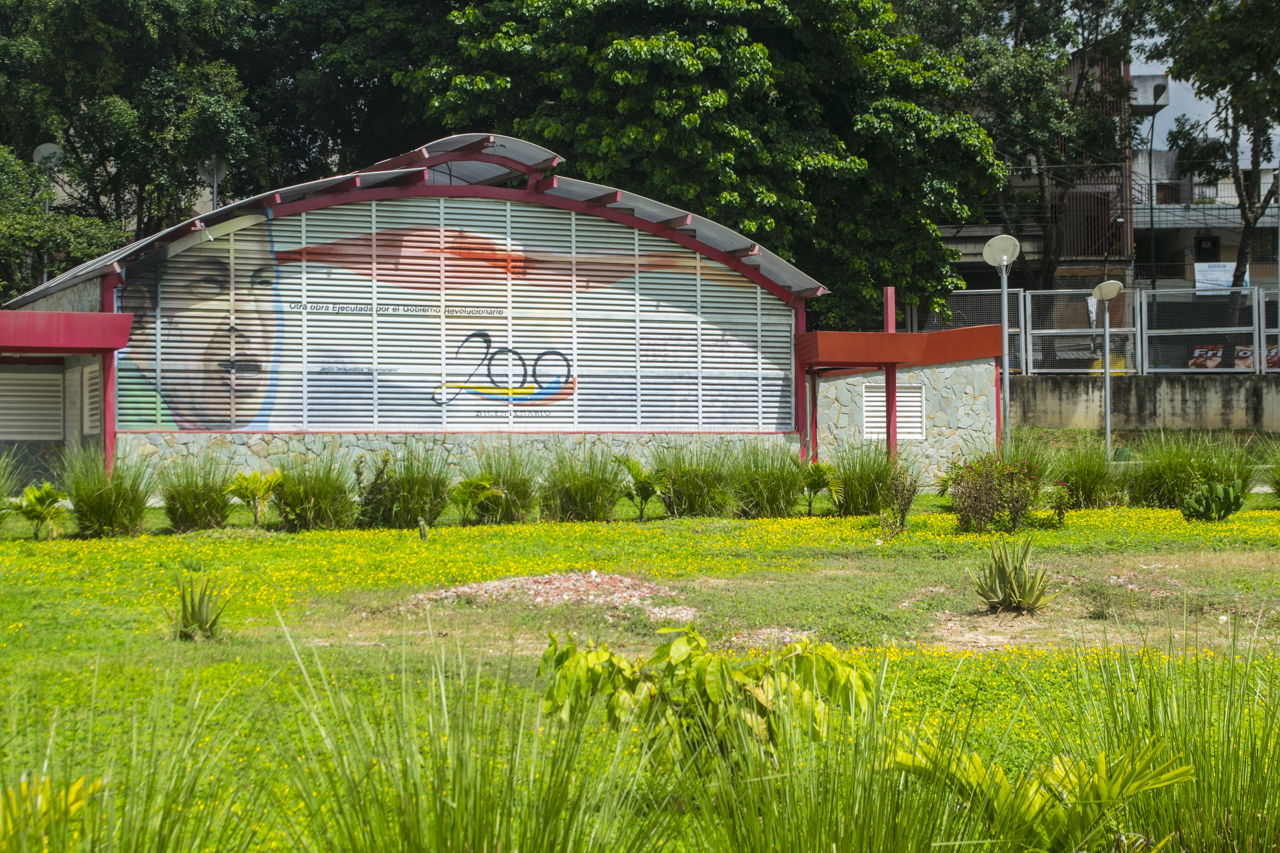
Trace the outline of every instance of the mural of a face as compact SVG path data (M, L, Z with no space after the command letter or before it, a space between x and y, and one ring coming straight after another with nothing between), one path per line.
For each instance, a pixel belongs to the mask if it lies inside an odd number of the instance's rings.
M127 355L134 368L157 389L175 424L182 429L231 429L248 427L261 417L272 383L275 344L276 282L277 268L266 253L242 236L237 241L234 256L226 239L192 249L163 264L158 272L149 272L127 281L122 293L122 309L135 314L135 337L145 342L158 336L159 372L152 346L132 347Z

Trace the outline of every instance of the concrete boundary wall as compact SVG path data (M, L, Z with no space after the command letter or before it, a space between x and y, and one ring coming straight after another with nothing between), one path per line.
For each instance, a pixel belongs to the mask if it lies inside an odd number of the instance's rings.
M1280 375L1233 375L1159 374L1148 376L1112 376L1112 416L1115 429L1232 429L1280 432ZM1012 425L1054 428L1101 428L1103 421L1103 376L1041 375L1011 377L1010 412Z

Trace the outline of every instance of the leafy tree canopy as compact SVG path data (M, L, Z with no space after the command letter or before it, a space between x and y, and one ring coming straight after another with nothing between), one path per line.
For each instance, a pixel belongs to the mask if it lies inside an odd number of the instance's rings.
M1065 238L1064 213L1069 192L1085 186L1111 187L1117 214L1125 203L1121 168L1133 139L1134 123L1126 113L1130 87L1120 71L1146 27L1147 15L1130 0L898 0L902 30L918 35L924 45L959 56L973 85L956 92L943 106L969 111L992 137L996 153L1010 178L985 214L990 221L1009 225L1016 235L1031 226L1041 232L1043 243L1040 287L1051 288Z
M1252 243L1259 220L1277 198L1277 180L1264 187L1257 177L1274 156L1273 135L1280 124L1280 17L1272 0L1172 0L1154 5L1153 14L1161 36L1150 50L1153 58L1168 60L1172 77L1190 82L1198 96L1213 103L1213 116L1201 123L1180 115L1168 137L1169 148L1178 152L1179 171L1213 181L1230 175L1236 190L1242 230L1232 286L1241 286L1252 255Z
M963 111L930 109L966 86L954 63L890 33L893 12L880 0L670 0L658 4L629 0L502 0L466 5L449 16L457 49L392 78L421 99L421 116L459 131L489 129L541 142L568 157L570 172L693 210L758 239L829 286L833 293L810 305L820 325L831 328L873 325L880 287L895 284L911 303L931 299L957 284L934 222L961 219L968 213L961 199L977 197L999 183L988 135Z
M0 145L0 303L41 282L42 271L50 277L97 256L124 242L126 235L121 227L92 218L44 211L44 203L53 200L53 194L45 177L35 165L23 162L11 149Z

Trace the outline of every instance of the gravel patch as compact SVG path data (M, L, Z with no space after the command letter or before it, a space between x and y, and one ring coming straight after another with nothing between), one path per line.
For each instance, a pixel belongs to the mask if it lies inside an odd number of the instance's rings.
M672 590L637 578L614 574L601 574L593 570L588 573L560 573L492 580L417 594L409 599L406 608L416 609L433 602L451 603L502 600L526 601L533 606L551 606L573 603L599 607L612 611L640 610L656 621L671 622L689 622L699 614L694 607L653 604L654 598L672 598L675 594Z

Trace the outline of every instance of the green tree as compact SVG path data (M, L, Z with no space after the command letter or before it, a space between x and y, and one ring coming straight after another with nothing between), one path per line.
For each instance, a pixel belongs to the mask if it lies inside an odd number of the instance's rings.
M1189 82L1197 95L1213 104L1212 117L1200 123L1180 115L1168 137L1169 148L1178 152L1179 172L1214 181L1230 176L1237 193L1241 235L1232 287L1241 287L1252 255L1252 246L1259 221L1277 197L1277 180L1264 189L1260 178L1262 166L1273 158L1273 137L1280 119L1280 17L1272 0L1172 0L1155 6L1155 16L1161 36L1151 49L1151 58L1169 60L1171 76Z
M957 91L944 105L973 114L990 135L1009 180L986 213L987 219L1007 225L1017 236L1037 229L1043 237L1039 287L1050 288L1065 247L1067 201L1071 191L1092 186L1112 194L1117 215L1125 205L1122 169L1136 128L1127 110L1129 85L1120 72L1146 25L1146 16L1128 0L897 0L903 30L918 35L924 45L959 57L973 86ZM1121 248L1113 235L1106 254L1113 255Z
M832 295L812 303L818 324L829 328L874 325L881 286L896 284L908 304L933 300L957 283L935 222L963 220L968 211L961 199L980 197L1000 180L988 137L967 113L930 107L958 97L966 85L953 62L889 33L894 13L882 0L671 0L659 1L492 0L467 5L449 16L451 50L391 78L419 98L421 117L460 131L490 129L541 142L569 158L568 173L623 187L710 217L760 241L831 287Z
M127 236L121 226L96 219L61 213L54 207L48 215L44 211L44 202L53 200L53 194L43 174L34 164L25 163L7 147L0 146L0 303L40 283L43 274L50 277L122 244Z
M246 158L253 140L254 119L244 102L246 93L233 62L240 44L259 22L253 0L0 0L0 140L24 152L45 141L57 141L66 153L56 177L67 211L109 222L126 222L139 238L188 217L201 185L199 163L215 155L234 165Z

